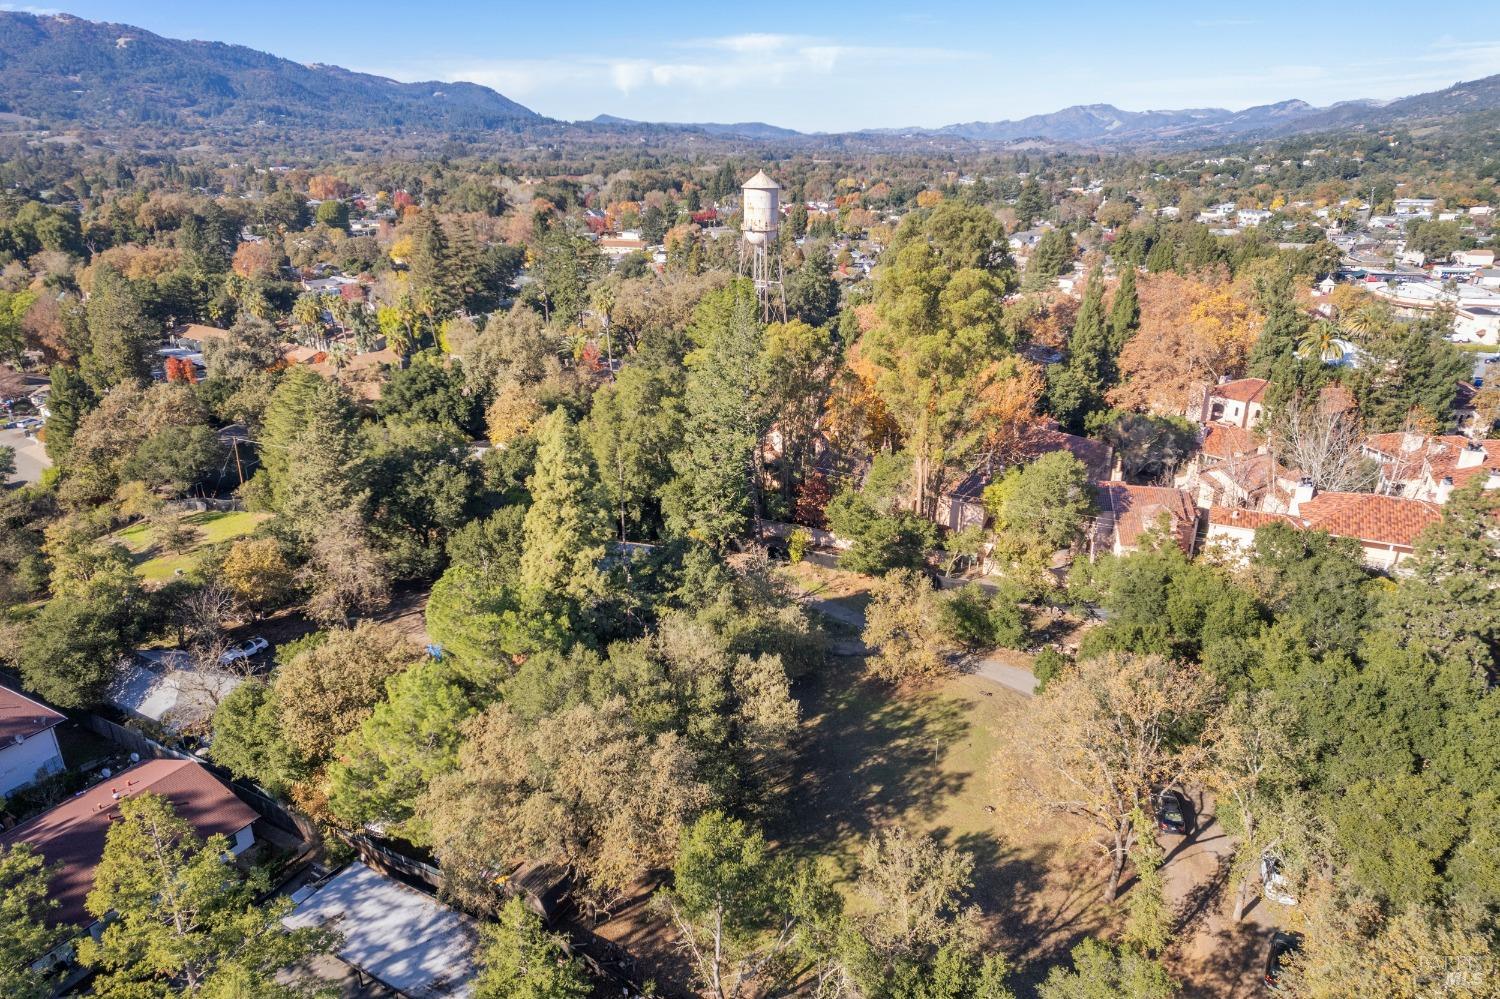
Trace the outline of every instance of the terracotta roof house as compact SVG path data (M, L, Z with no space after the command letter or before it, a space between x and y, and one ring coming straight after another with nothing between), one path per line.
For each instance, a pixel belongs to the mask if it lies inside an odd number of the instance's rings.
M54 729L66 719L63 715L5 686L0 686L0 797L27 786L49 775L64 770L64 764Z
M1138 549L1142 533L1160 527L1166 527L1186 554L1192 555L1196 547L1199 513L1191 494L1184 490L1171 487L1133 485L1121 482L1100 482L1096 484L1099 511L1094 537L1095 550L1106 549L1117 555Z
M1412 499L1364 493L1330 492L1319 493L1304 484L1298 490L1290 510L1285 513L1267 513L1216 506L1209 510L1207 536L1210 542L1223 541L1247 551L1253 544L1254 530L1269 523L1282 522L1301 529L1323 531L1333 536L1353 539L1359 543L1365 564L1379 571L1393 571L1413 550L1416 539L1425 528L1441 519L1441 510L1436 504Z
M1418 434L1399 432L1373 435L1366 439L1363 449L1365 454L1380 463L1383 490L1409 498L1441 504L1446 502L1454 489L1461 488L1477 478L1484 478L1487 488L1500 488L1500 439L1473 440L1463 435L1426 436Z
M124 798L148 792L164 796L201 837L223 834L231 840L230 853L237 855L254 844L252 825L258 815L200 765L187 760L153 759L131 767L0 836L0 847L27 843L58 869L51 879L49 895L60 904L47 916L51 922L85 928L94 922L86 908L86 899L93 886L94 872L102 858L109 826L120 817L119 801Z
M1214 462L1202 471L1195 469L1178 484L1193 493L1199 507L1221 506L1241 507L1280 512L1286 509L1299 478L1298 473L1283 466L1266 452L1250 452L1231 456Z
M1197 414L1198 422L1205 424L1219 422L1231 424L1243 430L1253 429L1264 413L1264 397L1269 384L1266 380L1257 378L1244 378L1224 382L1207 388L1204 392L1200 410Z
M1232 424L1215 423L1208 425L1205 429L1201 443L1201 454L1210 459L1224 459L1257 452L1263 448L1262 442L1252 433Z

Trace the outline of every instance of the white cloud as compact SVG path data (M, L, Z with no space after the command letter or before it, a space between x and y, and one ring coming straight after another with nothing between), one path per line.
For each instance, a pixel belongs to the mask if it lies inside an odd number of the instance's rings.
M936 48L840 44L812 36L771 33L750 33L684 40L670 45L664 57L609 58L580 54L545 59L495 60L446 60L442 64L420 63L370 71L404 80L433 79L481 83L518 99L562 90L599 89L629 95L654 89L688 89L707 92L789 86L812 77L832 78L843 71L895 65L908 66L982 58L979 53Z

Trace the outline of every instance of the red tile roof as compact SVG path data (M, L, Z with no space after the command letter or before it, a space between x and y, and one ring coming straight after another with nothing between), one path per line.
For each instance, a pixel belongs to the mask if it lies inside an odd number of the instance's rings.
M1297 506L1297 516L1306 522L1309 529L1324 531L1335 536L1354 538L1364 542L1410 548L1423 529L1441 519L1441 508L1435 504L1418 500L1364 493L1324 492Z
M1244 378L1209 387L1208 393L1210 397L1248 403L1261 402L1270 382L1257 378Z
M1476 475L1487 474L1490 469L1500 469L1500 440L1488 440L1472 441L1460 435L1449 435L1433 439L1435 444L1429 449L1428 458L1431 476L1436 481L1451 477L1456 487L1461 487ZM1478 461L1463 468L1459 467L1460 462L1467 460L1464 452L1472 444L1479 446Z
M1198 512L1191 495L1187 491L1170 487L1143 486L1117 482L1101 482L1097 484L1102 519L1113 525L1114 538L1125 548L1135 548L1143 531L1156 527L1164 513L1168 516L1180 547L1189 554L1193 549L1196 535Z
M118 798L149 792L168 798L179 815L203 837L219 834L231 836L255 821L257 814L197 763L183 760L163 759L146 761L124 771L0 836L0 846L29 843L51 864L60 865L50 884L50 896L60 904L48 917L53 923L85 926L93 922L84 904L93 884L93 873L101 860L110 823L119 815Z
M5 686L0 686L0 749L42 733L65 720L63 715Z
M1394 461L1402 462L1399 479L1417 479L1426 471L1435 483L1450 477L1456 487L1460 487L1476 476L1500 469L1500 439L1471 440L1463 435L1426 436L1396 432L1369 436L1366 441L1366 447ZM1464 451L1473 443L1483 452L1479 461L1464 468L1459 467L1460 461L1465 460Z
M1230 424L1216 423L1208 425L1201 447L1203 453L1211 457L1226 458L1256 452L1261 445L1260 440L1252 433Z
M1214 525L1253 530L1274 523L1285 523L1298 528L1304 528L1308 525L1305 520L1287 514L1262 512L1248 509L1211 506L1208 512L1209 524Z

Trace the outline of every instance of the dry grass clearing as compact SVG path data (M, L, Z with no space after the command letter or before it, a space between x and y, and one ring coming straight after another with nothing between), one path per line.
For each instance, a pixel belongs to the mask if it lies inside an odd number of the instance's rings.
M781 816L771 827L781 841L803 852L828 858L846 878L852 875L863 840L874 830L895 822L966 850L975 860L974 900L983 913L992 945L1002 948L1016 964L1031 964L1027 978L1035 978L1082 938L1105 927L1113 915L1100 899L1104 872L1092 850L1078 845L1077 829L1062 821L1028 822L1027 813L1004 805L995 768L1018 713L1026 710L1027 699L979 676L956 676L926 690L895 690L866 678L859 657L832 656L822 673L804 682L798 692L805 718L798 769Z

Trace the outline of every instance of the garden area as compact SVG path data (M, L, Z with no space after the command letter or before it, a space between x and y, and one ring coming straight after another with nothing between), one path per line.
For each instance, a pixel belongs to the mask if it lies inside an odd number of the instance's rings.
M197 567L206 551L214 545L249 535L269 515L238 511L207 511L171 515L160 519L144 519L117 532L113 538L133 553L136 574L148 582L163 582Z

